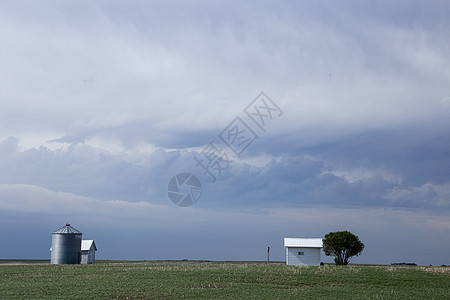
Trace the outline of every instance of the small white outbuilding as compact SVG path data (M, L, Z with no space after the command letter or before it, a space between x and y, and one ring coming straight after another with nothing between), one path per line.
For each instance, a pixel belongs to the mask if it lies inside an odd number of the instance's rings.
M320 265L320 253L323 246L322 238L284 238L284 246L286 249L286 265Z
M97 248L95 244L94 240L82 240L81 247L81 264L91 264L95 263L95 251L97 251Z

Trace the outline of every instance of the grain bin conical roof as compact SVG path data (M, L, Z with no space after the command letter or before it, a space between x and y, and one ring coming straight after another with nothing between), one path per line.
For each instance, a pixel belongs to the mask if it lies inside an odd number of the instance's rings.
M55 234L82 234L81 232L74 228L75 227L70 226L70 224L66 224L65 226L59 229L52 233Z

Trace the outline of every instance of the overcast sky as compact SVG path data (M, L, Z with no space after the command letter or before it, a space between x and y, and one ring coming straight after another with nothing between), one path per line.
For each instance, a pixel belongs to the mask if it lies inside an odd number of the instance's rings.
M64 1L29 1L0 1L0 237L0 258L50 258L51 233L69 222L87 238L96 240L98 259L170 259L265 260L268 245L273 260L284 260L283 237L322 237L330 231L348 230L358 235L367 246L362 255L352 262L370 263L414 262L424 265L450 264L450 4L446 1ZM180 207L171 202L166 191L171 178L178 173L193 173L202 184L202 195L192 207ZM208 145L214 145L230 160L214 180L194 159L204 158ZM239 156L222 140L237 123L246 125L254 137ZM269 99L273 119L266 118L262 129L244 111L262 91Z

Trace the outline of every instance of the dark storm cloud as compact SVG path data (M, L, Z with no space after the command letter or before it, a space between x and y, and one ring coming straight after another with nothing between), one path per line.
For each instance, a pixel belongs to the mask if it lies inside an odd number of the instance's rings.
M439 243L439 249L448 249L448 214L450 194L449 130L450 98L450 45L448 37L450 5L445 1L313 1L252 1L248 2L182 1L1 1L0 9L0 232L9 237L26 232L26 226L47 220L44 231L54 230L54 223L65 223L69 217L95 228L111 222L126 241L136 243L127 233L137 227L150 240L155 237L168 248L172 245L167 235L183 242L186 251L195 257L199 242L204 250L222 248L214 257L226 259L234 246L244 258L253 259L253 239L260 248L266 246L262 230L274 244L286 235L321 235L336 228L361 230L371 247L370 258L381 260L382 249L374 245L386 231L395 256L401 258L406 246L442 259L446 254L428 247ZM234 157L230 169L213 184L192 159L229 124L261 91L265 91L285 112L239 158ZM193 209L178 209L167 200L166 190L169 179L178 172L192 172L200 178L204 188L202 197ZM98 229L96 233L110 258L129 258L125 249L113 250L111 238ZM164 259L164 249L141 241L131 256L145 258L145 249L150 249ZM427 243L413 244L412 231ZM239 234L239 242L230 238Z

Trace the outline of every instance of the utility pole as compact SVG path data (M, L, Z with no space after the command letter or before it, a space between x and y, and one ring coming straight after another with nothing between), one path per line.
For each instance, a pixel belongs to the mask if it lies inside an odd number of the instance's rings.
M267 264L268 264L270 260L269 259L270 247L268 247L267 252Z

